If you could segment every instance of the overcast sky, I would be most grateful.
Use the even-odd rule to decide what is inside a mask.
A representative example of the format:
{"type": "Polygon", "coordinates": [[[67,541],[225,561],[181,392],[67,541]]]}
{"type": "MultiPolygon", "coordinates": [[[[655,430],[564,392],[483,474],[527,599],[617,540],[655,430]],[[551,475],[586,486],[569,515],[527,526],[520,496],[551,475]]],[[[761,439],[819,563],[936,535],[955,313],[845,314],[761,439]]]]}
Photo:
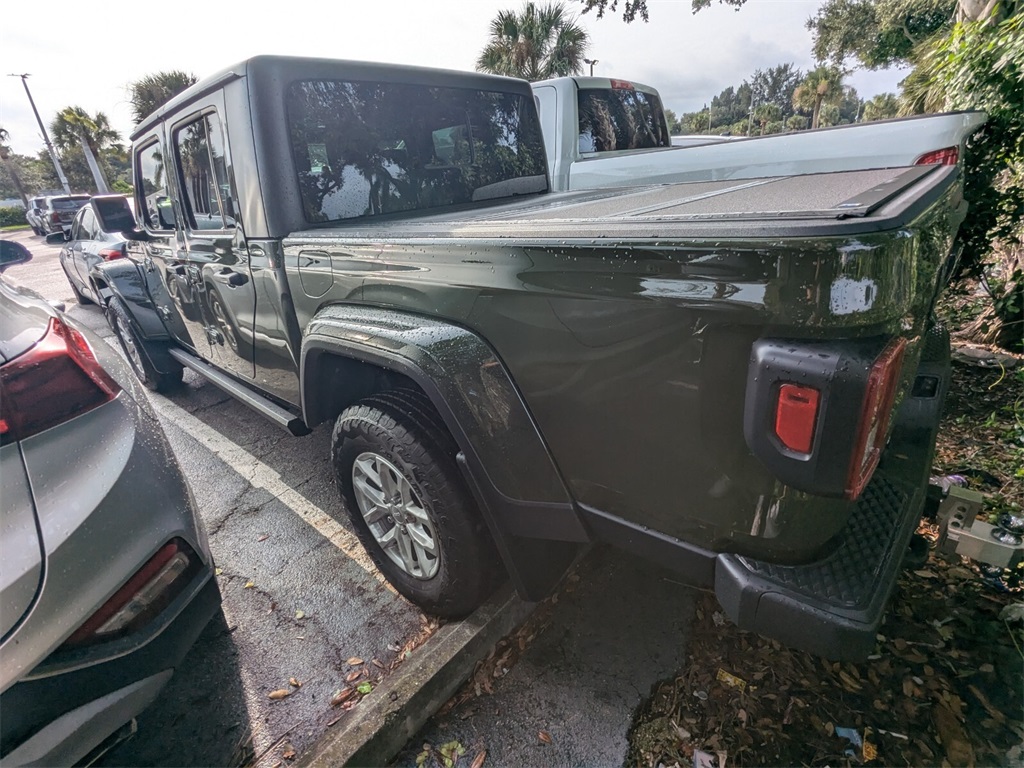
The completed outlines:
{"type": "MultiPolygon", "coordinates": [[[[49,0],[43,4],[7,2],[0,34],[0,75],[30,73],[29,88],[46,127],[63,106],[78,105],[91,114],[102,110],[126,142],[132,126],[126,92],[128,84],[146,75],[178,68],[202,77],[255,54],[289,54],[393,62],[471,71],[487,38],[489,22],[500,9],[521,9],[522,0],[335,0],[331,2],[238,3],[231,0],[176,0],[168,3],[107,1],[103,4],[49,0]]],[[[821,4],[820,0],[750,0],[740,11],[718,5],[692,15],[689,0],[648,0],[651,21],[626,25],[616,13],[599,20],[591,13],[578,18],[592,39],[588,57],[599,60],[593,74],[634,80],[658,87],[666,107],[679,113],[699,109],[726,86],[737,85],[756,70],[790,62],[805,70],[813,67],[810,34],[803,25],[821,4]]],[[[19,77],[0,77],[0,123],[10,134],[9,143],[16,153],[33,155],[45,147],[19,77]]],[[[902,72],[855,73],[849,80],[863,97],[897,89],[902,72]]]]}

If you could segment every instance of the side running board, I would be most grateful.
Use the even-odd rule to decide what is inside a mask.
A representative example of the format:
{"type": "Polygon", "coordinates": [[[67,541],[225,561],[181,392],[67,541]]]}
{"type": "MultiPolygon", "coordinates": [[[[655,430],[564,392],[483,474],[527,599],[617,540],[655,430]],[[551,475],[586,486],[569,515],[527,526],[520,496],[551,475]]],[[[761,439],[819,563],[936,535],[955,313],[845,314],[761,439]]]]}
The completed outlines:
{"type": "Polygon", "coordinates": [[[169,351],[170,356],[230,395],[256,411],[274,423],[296,436],[307,435],[310,431],[301,418],[206,363],[180,349],[172,348],[169,351]]]}

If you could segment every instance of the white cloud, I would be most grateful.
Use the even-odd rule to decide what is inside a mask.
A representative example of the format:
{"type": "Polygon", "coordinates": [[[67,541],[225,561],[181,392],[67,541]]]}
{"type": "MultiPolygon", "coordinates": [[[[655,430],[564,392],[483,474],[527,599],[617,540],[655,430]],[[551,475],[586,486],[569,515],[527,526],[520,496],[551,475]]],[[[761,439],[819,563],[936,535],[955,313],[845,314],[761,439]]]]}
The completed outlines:
{"type": "MultiPolygon", "coordinates": [[[[263,53],[321,56],[470,70],[486,40],[489,22],[500,9],[521,7],[521,0],[380,0],[356,2],[276,4],[270,12],[262,4],[181,0],[168,4],[109,2],[101,8],[67,0],[49,0],[44,15],[50,23],[41,24],[41,8],[22,2],[9,4],[0,33],[0,74],[28,72],[33,97],[46,125],[60,108],[71,105],[105,113],[126,141],[132,125],[126,90],[129,83],[151,73],[179,68],[203,77],[250,56],[263,53]]],[[[716,5],[693,16],[689,0],[649,0],[651,22],[626,25],[615,14],[598,21],[592,13],[579,17],[592,36],[591,58],[599,59],[594,74],[632,79],[660,88],[666,106],[678,112],[698,109],[728,85],[736,85],[759,69],[791,61],[803,70],[811,67],[811,38],[803,23],[815,12],[821,0],[751,0],[739,11],[716,5]]],[[[19,78],[0,77],[0,124],[10,132],[10,144],[17,153],[35,154],[44,147],[19,78]]],[[[895,88],[899,74],[864,73],[851,80],[864,97],[895,88]]]]}

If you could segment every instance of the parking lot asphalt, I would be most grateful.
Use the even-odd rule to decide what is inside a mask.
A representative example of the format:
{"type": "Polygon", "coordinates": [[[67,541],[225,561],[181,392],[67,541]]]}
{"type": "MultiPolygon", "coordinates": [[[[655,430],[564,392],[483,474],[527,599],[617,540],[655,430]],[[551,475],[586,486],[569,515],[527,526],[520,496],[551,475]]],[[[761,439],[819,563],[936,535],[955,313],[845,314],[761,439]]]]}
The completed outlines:
{"type": "MultiPolygon", "coordinates": [[[[534,607],[502,592],[470,619],[434,629],[435,624],[394,592],[373,567],[344,520],[328,468],[329,429],[321,427],[302,439],[288,436],[188,370],[183,388],[169,397],[150,397],[192,488],[210,536],[223,598],[223,616],[213,620],[157,702],[139,718],[139,733],[102,758],[103,766],[241,766],[376,764],[416,765],[424,744],[460,743],[472,758],[486,751],[486,765],[622,765],[633,712],[654,683],[681,668],[692,613],[692,591],[675,581],[671,574],[605,548],[590,551],[538,615],[527,619],[534,607]],[[348,714],[331,705],[332,695],[348,683],[369,682],[375,689],[348,714]],[[475,680],[455,695],[460,705],[443,707],[467,676],[475,680]],[[284,698],[269,698],[274,691],[288,691],[284,698]],[[491,676],[477,693],[482,674],[491,676]],[[441,706],[443,714],[427,720],[441,706]]],[[[76,305],[53,248],[27,231],[4,236],[25,243],[34,254],[33,262],[6,271],[5,278],[36,290],[49,300],[64,302],[70,315],[112,341],[101,311],[76,305]]]]}

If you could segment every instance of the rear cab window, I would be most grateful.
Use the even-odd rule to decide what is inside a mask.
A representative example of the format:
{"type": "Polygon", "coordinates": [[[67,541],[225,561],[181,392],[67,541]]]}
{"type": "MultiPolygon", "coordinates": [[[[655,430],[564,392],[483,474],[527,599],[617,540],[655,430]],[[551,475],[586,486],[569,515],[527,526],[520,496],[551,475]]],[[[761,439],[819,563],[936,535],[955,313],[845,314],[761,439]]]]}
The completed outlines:
{"type": "Polygon", "coordinates": [[[191,230],[228,230],[235,227],[234,204],[229,178],[227,158],[222,128],[216,113],[209,112],[188,123],[174,132],[174,144],[181,176],[185,214],[191,230]]]}
{"type": "Polygon", "coordinates": [[[672,146],[659,95],[640,90],[627,83],[614,84],[618,81],[613,81],[613,88],[580,88],[577,93],[577,100],[579,120],[579,150],[581,154],[672,146]]]}
{"type": "Polygon", "coordinates": [[[464,204],[488,199],[547,192],[546,164],[540,129],[531,99],[519,94],[455,88],[414,86],[388,83],[308,80],[292,83],[286,95],[289,136],[306,220],[311,223],[332,222],[362,217],[464,204]]]}

